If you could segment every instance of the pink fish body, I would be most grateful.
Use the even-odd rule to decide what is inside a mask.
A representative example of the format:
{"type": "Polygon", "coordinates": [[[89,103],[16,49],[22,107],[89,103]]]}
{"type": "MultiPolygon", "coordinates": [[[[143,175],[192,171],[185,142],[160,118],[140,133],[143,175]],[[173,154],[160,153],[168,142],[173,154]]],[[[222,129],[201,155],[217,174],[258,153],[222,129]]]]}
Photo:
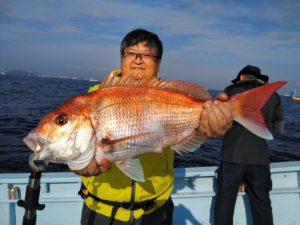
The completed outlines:
{"type": "MultiPolygon", "coordinates": [[[[212,99],[206,90],[198,85],[180,81],[162,81],[154,79],[146,81],[135,81],[130,78],[122,77],[117,80],[111,75],[101,83],[101,87],[98,91],[74,97],[67,101],[44,117],[36,128],[25,137],[24,141],[31,150],[35,151],[36,159],[49,159],[54,162],[66,162],[71,169],[76,170],[86,167],[94,156],[98,162],[105,158],[116,164],[118,168],[128,176],[137,181],[144,181],[143,172],[137,156],[147,153],[161,153],[165,147],[171,147],[178,152],[195,151],[205,140],[199,129],[200,117],[205,100],[212,99]]],[[[233,111],[234,119],[259,136],[266,139],[272,139],[272,136],[266,127],[260,109],[272,94],[286,83],[280,81],[257,88],[234,96],[227,102],[233,111]],[[247,113],[247,105],[253,110],[253,106],[256,113],[247,113]],[[249,103],[249,96],[254,100],[249,103]]]]}

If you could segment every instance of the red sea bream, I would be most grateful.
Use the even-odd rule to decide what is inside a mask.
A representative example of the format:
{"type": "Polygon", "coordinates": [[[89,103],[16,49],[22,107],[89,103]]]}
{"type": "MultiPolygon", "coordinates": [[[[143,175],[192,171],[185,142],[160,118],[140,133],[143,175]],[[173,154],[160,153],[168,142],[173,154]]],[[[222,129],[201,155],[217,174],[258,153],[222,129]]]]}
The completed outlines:
{"type": "MultiPolygon", "coordinates": [[[[144,181],[143,171],[137,156],[147,153],[161,153],[165,147],[171,147],[179,153],[196,150],[205,139],[199,129],[200,118],[204,102],[211,99],[209,93],[203,88],[198,85],[182,81],[164,81],[155,79],[139,81],[132,80],[128,77],[116,78],[110,74],[101,84],[99,90],[71,98],[45,116],[40,122],[24,139],[27,146],[35,152],[35,159],[48,159],[54,162],[66,162],[71,170],[78,170],[86,167],[95,156],[98,163],[104,158],[115,164],[126,175],[137,181],[144,181]]],[[[277,81],[233,96],[226,102],[232,110],[235,120],[260,137],[272,140],[272,136],[266,127],[260,109],[272,94],[286,83],[282,81],[277,81]]]]}

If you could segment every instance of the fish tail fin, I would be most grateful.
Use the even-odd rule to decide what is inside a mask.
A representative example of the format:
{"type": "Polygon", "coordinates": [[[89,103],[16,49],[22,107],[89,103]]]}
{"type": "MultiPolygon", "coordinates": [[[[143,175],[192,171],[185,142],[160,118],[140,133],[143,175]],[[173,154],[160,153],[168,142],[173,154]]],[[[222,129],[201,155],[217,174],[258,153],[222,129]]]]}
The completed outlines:
{"type": "Polygon", "coordinates": [[[265,104],[268,99],[281,87],[287,83],[284,81],[279,81],[263,85],[257,88],[255,88],[245,92],[237,94],[231,97],[229,101],[232,107],[234,120],[238,122],[250,131],[260,137],[268,140],[272,140],[273,138],[272,134],[269,131],[265,123],[264,117],[260,110],[265,104]]]}

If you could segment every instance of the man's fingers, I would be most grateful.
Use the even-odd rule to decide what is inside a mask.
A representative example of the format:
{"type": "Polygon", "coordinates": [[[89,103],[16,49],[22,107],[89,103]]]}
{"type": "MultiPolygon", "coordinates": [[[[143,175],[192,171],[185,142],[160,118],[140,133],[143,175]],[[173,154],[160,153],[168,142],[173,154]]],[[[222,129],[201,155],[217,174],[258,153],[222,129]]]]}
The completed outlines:
{"type": "Polygon", "coordinates": [[[200,129],[202,134],[207,137],[210,136],[206,133],[209,131],[208,116],[209,115],[208,108],[210,107],[211,101],[206,101],[203,106],[203,110],[200,117],[200,129]]]}
{"type": "Polygon", "coordinates": [[[207,137],[212,137],[223,134],[231,127],[232,123],[233,115],[232,117],[232,112],[228,103],[226,102],[221,102],[217,100],[213,101],[206,101],[203,107],[203,111],[200,118],[200,129],[203,135],[207,137]]]}
{"type": "Polygon", "coordinates": [[[220,92],[216,98],[218,100],[223,102],[228,100],[229,99],[228,95],[224,92],[221,92],[221,94],[220,92]]]}
{"type": "Polygon", "coordinates": [[[73,170],[71,171],[78,175],[82,176],[86,176],[87,177],[88,176],[88,172],[87,167],[86,168],[79,170],[73,170]]]}
{"type": "Polygon", "coordinates": [[[101,172],[103,172],[107,171],[110,167],[111,163],[110,162],[107,158],[103,158],[100,163],[99,169],[100,167],[101,172]]]}
{"type": "Polygon", "coordinates": [[[222,121],[222,113],[220,113],[220,111],[217,105],[219,104],[218,101],[214,101],[209,110],[210,110],[210,114],[208,118],[210,131],[211,132],[210,136],[218,136],[216,135],[220,134],[220,121],[222,121]]]}
{"type": "Polygon", "coordinates": [[[94,158],[89,164],[88,166],[80,170],[73,171],[74,173],[78,175],[87,177],[91,176],[95,176],[101,174],[103,172],[107,171],[110,167],[110,161],[107,159],[102,159],[100,164],[99,166],[94,158]]]}
{"type": "Polygon", "coordinates": [[[220,115],[219,120],[224,122],[220,123],[219,124],[220,133],[221,131],[224,134],[232,125],[233,120],[233,116],[232,111],[229,104],[227,103],[223,103],[218,105],[220,113],[220,115]]]}
{"type": "Polygon", "coordinates": [[[95,159],[93,159],[89,165],[87,167],[87,171],[89,176],[94,176],[100,174],[102,172],[95,159]]]}
{"type": "Polygon", "coordinates": [[[216,101],[212,102],[213,101],[206,101],[203,107],[203,111],[200,118],[200,128],[203,135],[207,137],[212,137],[218,135],[219,127],[219,120],[217,114],[216,107],[215,105],[217,104],[216,101]]]}
{"type": "Polygon", "coordinates": [[[214,112],[214,115],[217,119],[218,126],[216,126],[216,129],[213,129],[213,134],[216,135],[220,135],[225,134],[225,133],[232,125],[233,118],[232,111],[228,102],[225,102],[215,101],[215,104],[211,107],[214,112]]]}

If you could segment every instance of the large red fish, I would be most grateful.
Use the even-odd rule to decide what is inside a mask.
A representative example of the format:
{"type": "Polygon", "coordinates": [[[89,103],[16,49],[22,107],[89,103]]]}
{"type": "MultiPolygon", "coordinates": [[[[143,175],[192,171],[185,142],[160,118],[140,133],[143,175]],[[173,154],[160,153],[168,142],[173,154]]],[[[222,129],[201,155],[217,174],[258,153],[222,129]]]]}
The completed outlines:
{"type": "MultiPolygon", "coordinates": [[[[203,88],[196,84],[180,81],[163,81],[155,79],[139,81],[132,80],[128,77],[116,78],[111,74],[101,83],[101,87],[98,91],[74,97],[67,101],[44,117],[35,129],[30,132],[24,139],[27,146],[35,152],[35,159],[48,159],[54,162],[66,162],[71,169],[78,170],[87,166],[94,156],[99,163],[105,158],[116,164],[119,169],[134,180],[144,181],[143,171],[136,156],[146,153],[161,153],[165,147],[171,147],[178,153],[196,150],[205,140],[199,129],[200,117],[205,101],[211,99],[209,93],[203,88]]],[[[260,137],[272,140],[272,136],[266,127],[260,109],[274,92],[287,82],[279,81],[267,84],[243,93],[232,96],[226,103],[230,106],[235,120],[260,137]]]]}

